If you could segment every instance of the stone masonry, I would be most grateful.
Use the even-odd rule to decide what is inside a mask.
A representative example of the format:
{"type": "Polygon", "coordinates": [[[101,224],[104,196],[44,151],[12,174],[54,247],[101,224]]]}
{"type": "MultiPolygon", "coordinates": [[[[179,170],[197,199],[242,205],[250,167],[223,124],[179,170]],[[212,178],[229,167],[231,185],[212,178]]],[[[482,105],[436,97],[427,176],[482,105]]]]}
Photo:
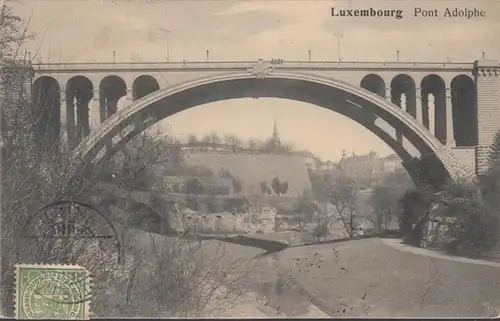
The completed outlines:
{"type": "Polygon", "coordinates": [[[478,138],[476,154],[476,170],[477,174],[483,174],[487,169],[487,161],[490,145],[492,144],[494,135],[500,128],[500,63],[497,61],[490,61],[485,60],[481,61],[476,61],[474,65],[474,72],[476,87],[476,95],[478,138]]]}

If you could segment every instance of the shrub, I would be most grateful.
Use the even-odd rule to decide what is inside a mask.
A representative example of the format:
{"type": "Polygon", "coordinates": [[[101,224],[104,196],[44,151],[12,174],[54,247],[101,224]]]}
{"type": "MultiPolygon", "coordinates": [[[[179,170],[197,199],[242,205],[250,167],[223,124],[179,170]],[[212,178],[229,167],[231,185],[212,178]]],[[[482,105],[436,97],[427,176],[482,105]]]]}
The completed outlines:
{"type": "Polygon", "coordinates": [[[453,247],[449,250],[458,254],[469,255],[479,255],[489,250],[496,245],[499,239],[498,231],[497,227],[499,223],[498,214],[494,211],[487,210],[483,202],[476,198],[462,202],[455,202],[450,204],[448,209],[452,215],[458,219],[458,222],[451,228],[450,233],[456,240],[453,247]]]}
{"type": "Polygon", "coordinates": [[[414,224],[418,223],[419,219],[425,214],[425,212],[429,206],[428,202],[418,191],[414,190],[410,190],[405,193],[401,196],[399,203],[400,210],[399,215],[399,227],[400,233],[402,237],[408,236],[411,231],[414,224]]]}

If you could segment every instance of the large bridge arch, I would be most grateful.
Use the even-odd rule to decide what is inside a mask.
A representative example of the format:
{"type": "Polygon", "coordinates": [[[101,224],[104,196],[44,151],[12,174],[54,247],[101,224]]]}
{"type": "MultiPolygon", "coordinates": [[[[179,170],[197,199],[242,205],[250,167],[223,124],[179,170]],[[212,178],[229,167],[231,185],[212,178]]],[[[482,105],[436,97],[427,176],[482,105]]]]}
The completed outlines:
{"type": "Polygon", "coordinates": [[[96,163],[104,158],[103,151],[106,147],[108,156],[114,153],[117,148],[109,148],[109,141],[116,140],[114,146],[118,146],[127,142],[143,130],[169,116],[190,108],[211,102],[230,99],[268,97],[296,100],[316,105],[339,113],[352,119],[372,132],[389,145],[403,159],[403,164],[408,163],[418,157],[423,158],[429,156],[438,162],[439,178],[449,178],[452,172],[450,167],[441,158],[443,146],[427,129],[399,107],[370,91],[333,79],[300,73],[253,71],[253,73],[231,73],[213,76],[183,83],[173,87],[154,92],[138,100],[118,111],[104,122],[96,131],[91,133],[73,152],[74,164],[96,163]],[[406,138],[420,154],[416,156],[402,145],[397,139],[376,125],[378,118],[389,124],[406,138]]]}

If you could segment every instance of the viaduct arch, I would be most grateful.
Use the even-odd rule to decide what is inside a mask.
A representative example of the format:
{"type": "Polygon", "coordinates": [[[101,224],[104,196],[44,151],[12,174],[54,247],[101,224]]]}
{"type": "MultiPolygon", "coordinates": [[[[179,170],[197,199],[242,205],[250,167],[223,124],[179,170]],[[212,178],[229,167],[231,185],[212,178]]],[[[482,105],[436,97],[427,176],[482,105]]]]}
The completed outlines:
{"type": "Polygon", "coordinates": [[[394,150],[402,160],[405,167],[417,185],[422,183],[439,190],[442,183],[453,175],[453,169],[448,163],[451,151],[444,150],[441,142],[413,117],[395,104],[383,99],[381,91],[377,93],[329,78],[301,73],[288,73],[265,68],[255,68],[248,73],[228,73],[187,82],[165,89],[150,93],[114,113],[74,149],[72,157],[75,161],[75,170],[86,164],[95,164],[113,155],[119,147],[150,126],[178,112],[207,103],[229,99],[266,97],[290,99],[313,104],[333,111],[348,117],[369,130],[380,138],[394,150]],[[379,126],[380,119],[391,126],[397,131],[396,137],[379,126]],[[401,134],[413,148],[409,148],[401,143],[401,134]]]}

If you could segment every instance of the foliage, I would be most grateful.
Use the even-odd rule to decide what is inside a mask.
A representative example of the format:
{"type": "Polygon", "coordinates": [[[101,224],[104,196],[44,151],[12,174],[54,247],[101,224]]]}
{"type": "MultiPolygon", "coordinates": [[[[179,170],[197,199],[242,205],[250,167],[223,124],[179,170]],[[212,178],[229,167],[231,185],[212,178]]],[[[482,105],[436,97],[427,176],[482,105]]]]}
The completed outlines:
{"type": "Polygon", "coordinates": [[[236,178],[232,178],[232,182],[233,188],[234,193],[238,194],[242,192],[243,189],[242,184],[240,180],[236,178]]]}
{"type": "Polygon", "coordinates": [[[399,215],[399,229],[402,236],[405,237],[411,232],[413,225],[417,223],[419,219],[423,216],[429,206],[428,201],[416,190],[409,190],[403,194],[399,201],[400,212],[399,215]]]}
{"type": "Polygon", "coordinates": [[[375,223],[375,227],[377,232],[381,232],[383,230],[387,231],[392,220],[393,215],[397,213],[398,208],[398,204],[397,195],[394,194],[394,190],[388,186],[378,186],[374,188],[373,193],[370,198],[370,201],[374,211],[376,218],[375,223]]]}
{"type": "Polygon", "coordinates": [[[488,158],[488,164],[489,168],[500,167],[500,131],[496,131],[493,141],[493,142],[490,147],[488,158]]]}
{"type": "Polygon", "coordinates": [[[113,183],[119,187],[129,190],[149,191],[158,186],[155,170],[156,166],[164,167],[164,166],[176,168],[180,166],[179,152],[179,148],[174,148],[168,143],[168,139],[161,130],[154,131],[150,130],[136,136],[126,144],[121,146],[119,150],[114,154],[109,163],[104,165],[108,173],[112,173],[113,183]]]}
{"type": "Polygon", "coordinates": [[[219,203],[215,197],[209,197],[208,199],[207,197],[206,203],[207,209],[209,213],[218,213],[222,212],[222,206],[220,202],[219,203]]]}
{"type": "Polygon", "coordinates": [[[194,145],[198,144],[198,137],[197,139],[196,135],[189,135],[188,138],[188,145],[194,145]]]}
{"type": "Polygon", "coordinates": [[[313,235],[315,238],[316,242],[319,242],[322,236],[323,237],[324,237],[326,241],[326,237],[328,233],[328,225],[326,222],[320,221],[321,222],[317,222],[315,226],[313,231],[313,235]]]}
{"type": "Polygon", "coordinates": [[[500,210],[500,166],[494,166],[487,171],[485,175],[480,176],[478,184],[479,184],[480,189],[482,197],[488,207],[492,210],[500,210]]]}
{"type": "Polygon", "coordinates": [[[261,194],[269,194],[269,196],[272,192],[268,185],[269,184],[265,181],[261,181],[259,184],[261,194]]]}
{"type": "Polygon", "coordinates": [[[243,147],[243,140],[238,137],[235,135],[226,135],[223,140],[224,140],[225,144],[231,147],[233,150],[235,152],[243,147]]]}
{"type": "Polygon", "coordinates": [[[222,201],[222,210],[226,212],[236,213],[240,213],[245,212],[248,207],[249,207],[249,203],[247,199],[242,197],[231,197],[229,198],[224,198],[222,201]]]}
{"type": "Polygon", "coordinates": [[[271,186],[273,190],[278,196],[282,195],[286,193],[288,189],[288,182],[281,182],[278,177],[275,177],[272,181],[271,186]]]}
{"type": "Polygon", "coordinates": [[[200,205],[198,201],[195,197],[191,196],[190,196],[186,198],[185,205],[188,208],[194,211],[196,211],[200,210],[200,205]]]}
{"type": "Polygon", "coordinates": [[[424,199],[420,194],[412,192],[403,199],[403,213],[406,213],[406,225],[417,223],[410,232],[406,231],[406,241],[416,245],[429,242],[428,238],[438,233],[438,239],[434,240],[435,244],[455,254],[466,255],[480,255],[494,247],[499,241],[498,227],[500,222],[498,208],[489,203],[495,199],[489,194],[486,198],[482,190],[492,187],[484,184],[488,177],[484,177],[476,184],[466,180],[459,179],[447,184],[443,190],[435,194],[433,199],[429,200],[424,199]],[[445,236],[437,231],[444,225],[446,231],[445,236]],[[442,221],[446,223],[432,223],[442,221]]]}
{"type": "MultiPolygon", "coordinates": [[[[124,258],[123,264],[117,264],[117,252],[92,240],[83,239],[59,240],[46,239],[41,242],[34,242],[22,237],[22,232],[29,218],[43,205],[62,199],[75,199],[90,205],[99,191],[96,187],[104,174],[118,184],[122,181],[127,186],[136,186],[143,177],[148,168],[170,152],[159,141],[143,135],[122,148],[111,164],[100,167],[84,167],[74,175],[71,170],[77,161],[70,158],[71,153],[62,140],[54,140],[50,128],[34,133],[46,119],[41,119],[40,114],[56,119],[52,113],[54,109],[59,110],[61,106],[49,106],[42,100],[30,101],[30,94],[22,82],[30,75],[29,62],[17,60],[19,47],[31,38],[26,33],[27,27],[20,18],[13,15],[6,3],[1,9],[0,24],[0,59],[2,63],[0,89],[0,105],[2,114],[1,187],[1,260],[2,308],[2,315],[13,317],[14,287],[14,264],[21,262],[43,262],[49,264],[79,264],[89,269],[95,282],[92,290],[93,300],[92,311],[99,316],[141,316],[145,317],[186,316],[204,316],[213,308],[229,308],[225,305],[241,292],[241,274],[237,277],[221,251],[204,252],[199,241],[163,240],[152,247],[143,243],[144,237],[132,238],[129,230],[120,232],[124,258]]],[[[140,212],[150,215],[154,222],[154,214],[163,214],[169,210],[152,198],[150,208],[135,208],[140,212]]],[[[103,225],[92,219],[86,222],[87,227],[99,232],[103,225]]],[[[113,222],[118,230],[120,224],[113,222]]]]}
{"type": "Polygon", "coordinates": [[[315,200],[317,200],[321,202],[325,202],[329,201],[329,197],[328,186],[327,182],[325,179],[325,175],[320,174],[314,171],[309,170],[308,172],[311,183],[312,188],[312,192],[315,200]]]}
{"type": "Polygon", "coordinates": [[[206,317],[213,316],[234,306],[244,292],[243,289],[246,285],[248,270],[252,265],[248,260],[234,259],[227,259],[225,245],[216,245],[208,248],[200,241],[167,238],[164,236],[126,230],[125,235],[131,241],[125,250],[127,254],[127,259],[120,269],[120,275],[110,280],[107,284],[107,293],[100,294],[94,297],[97,302],[109,300],[111,296],[114,301],[108,305],[95,305],[94,312],[98,315],[105,315],[109,317],[146,317],[155,318],[168,316],[173,317],[206,317]]]}
{"type": "Polygon", "coordinates": [[[294,205],[294,211],[295,216],[294,217],[295,221],[299,224],[299,228],[302,233],[304,231],[307,223],[313,222],[315,213],[319,211],[319,209],[316,205],[311,198],[302,195],[297,197],[296,201],[294,205]]]}
{"type": "Polygon", "coordinates": [[[186,188],[186,192],[189,194],[200,195],[198,194],[203,194],[204,190],[204,186],[202,181],[198,178],[196,177],[194,178],[188,179],[185,184],[186,188]]]}
{"type": "Polygon", "coordinates": [[[355,236],[358,223],[357,192],[357,188],[355,182],[345,174],[342,174],[334,177],[330,177],[328,181],[329,187],[329,193],[330,203],[334,205],[338,215],[349,237],[355,236]]]}
{"type": "Polygon", "coordinates": [[[25,21],[20,17],[13,13],[12,9],[5,4],[0,7],[0,61],[5,60],[13,60],[19,58],[19,48],[34,38],[34,35],[28,32],[29,22],[25,21]]]}
{"type": "Polygon", "coordinates": [[[375,228],[379,233],[383,230],[387,231],[393,219],[398,216],[398,211],[400,210],[399,201],[403,193],[409,189],[412,184],[410,179],[404,171],[398,171],[386,175],[380,184],[374,187],[373,192],[370,198],[370,203],[373,209],[375,216],[375,228]]]}
{"type": "Polygon", "coordinates": [[[450,203],[448,209],[451,215],[459,220],[452,226],[451,235],[456,239],[451,250],[459,254],[472,255],[480,255],[494,247],[499,240],[498,229],[499,220],[498,213],[493,212],[488,210],[478,198],[474,198],[463,202],[456,202],[450,203]]]}

